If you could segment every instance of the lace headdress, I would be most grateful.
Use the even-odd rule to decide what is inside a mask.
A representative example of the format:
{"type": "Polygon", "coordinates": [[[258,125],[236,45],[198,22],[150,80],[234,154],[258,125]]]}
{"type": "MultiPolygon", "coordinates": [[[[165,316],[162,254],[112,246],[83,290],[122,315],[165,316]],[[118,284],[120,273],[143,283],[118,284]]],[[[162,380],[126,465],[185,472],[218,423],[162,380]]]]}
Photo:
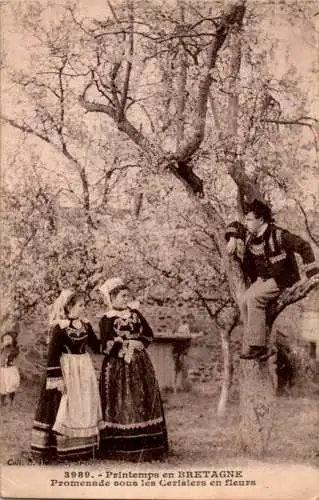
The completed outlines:
{"type": "Polygon", "coordinates": [[[49,318],[48,322],[49,324],[48,339],[48,343],[50,340],[51,334],[54,327],[62,321],[66,321],[67,319],[65,313],[65,307],[67,304],[76,293],[73,289],[63,289],[59,296],[55,301],[52,306],[49,314],[49,318]]]}
{"type": "Polygon", "coordinates": [[[111,308],[112,304],[111,300],[110,293],[117,288],[120,287],[124,286],[124,282],[122,278],[116,277],[106,280],[105,283],[101,286],[99,288],[100,292],[103,294],[106,300],[108,307],[111,308]]]}

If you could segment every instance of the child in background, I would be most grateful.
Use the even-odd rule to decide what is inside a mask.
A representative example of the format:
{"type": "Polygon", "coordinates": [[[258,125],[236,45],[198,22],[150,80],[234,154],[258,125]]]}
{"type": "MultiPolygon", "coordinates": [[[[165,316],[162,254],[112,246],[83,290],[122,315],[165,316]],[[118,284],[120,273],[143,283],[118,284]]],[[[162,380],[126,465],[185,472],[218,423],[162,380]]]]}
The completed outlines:
{"type": "Polygon", "coordinates": [[[0,367],[0,384],[1,404],[2,406],[6,404],[6,396],[8,396],[12,407],[15,396],[15,394],[20,384],[20,376],[18,368],[14,363],[14,361],[17,357],[19,353],[19,348],[17,344],[17,332],[13,331],[5,332],[1,337],[0,367]]]}

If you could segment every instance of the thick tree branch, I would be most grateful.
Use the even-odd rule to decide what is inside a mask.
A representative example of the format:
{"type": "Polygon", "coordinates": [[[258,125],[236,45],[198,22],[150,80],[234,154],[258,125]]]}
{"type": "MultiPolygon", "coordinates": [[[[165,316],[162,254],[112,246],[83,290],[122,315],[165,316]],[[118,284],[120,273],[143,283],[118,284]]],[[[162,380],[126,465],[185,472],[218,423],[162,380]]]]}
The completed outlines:
{"type": "Polygon", "coordinates": [[[245,198],[245,202],[249,203],[255,199],[265,202],[265,200],[257,185],[251,180],[245,172],[243,162],[235,159],[236,160],[230,162],[228,169],[228,173],[231,177],[238,187],[240,194],[241,199],[245,198]]]}
{"type": "MultiPolygon", "coordinates": [[[[237,25],[241,26],[245,13],[245,1],[242,0],[229,5],[217,24],[215,32],[211,34],[212,40],[209,45],[207,61],[204,74],[199,83],[198,94],[195,115],[194,133],[184,146],[179,147],[176,155],[165,155],[161,148],[151,143],[127,118],[118,99],[115,81],[119,65],[113,66],[111,77],[112,97],[115,106],[102,104],[95,102],[89,102],[85,97],[85,92],[80,98],[80,103],[89,112],[104,112],[115,121],[119,130],[127,134],[136,145],[152,156],[156,156],[158,162],[164,163],[179,180],[183,182],[186,188],[196,195],[203,196],[203,182],[193,170],[190,160],[201,144],[204,137],[208,97],[212,78],[212,70],[216,63],[218,54],[230,30],[237,25]]],[[[185,66],[180,75],[183,79],[182,90],[179,94],[179,113],[184,114],[185,103],[184,99],[185,93],[183,89],[185,85],[185,66]]],[[[184,117],[179,122],[178,140],[184,135],[184,117]]],[[[120,22],[112,6],[113,15],[116,23],[120,22]]]]}
{"type": "Polygon", "coordinates": [[[116,109],[110,105],[88,101],[85,97],[86,89],[83,94],[79,98],[79,102],[87,112],[91,112],[104,113],[114,120],[119,130],[123,132],[140,148],[159,164],[162,163],[163,168],[167,168],[181,181],[182,181],[186,188],[194,194],[203,194],[203,182],[193,171],[191,166],[177,161],[174,155],[167,155],[156,145],[150,141],[124,116],[118,113],[116,109]]]}
{"type": "MultiPolygon", "coordinates": [[[[176,126],[177,130],[176,137],[176,149],[178,155],[180,152],[181,145],[184,139],[185,118],[184,114],[185,110],[186,96],[187,70],[187,60],[182,40],[180,38],[178,52],[179,50],[179,62],[177,88],[177,98],[176,121],[176,126]]],[[[184,13],[184,6],[179,0],[178,4],[180,25],[176,27],[183,32],[184,29],[185,18],[184,13]]]]}
{"type": "Polygon", "coordinates": [[[129,48],[127,60],[126,65],[126,69],[122,93],[120,107],[123,113],[124,113],[127,100],[129,85],[132,68],[132,62],[134,50],[134,21],[133,4],[131,0],[129,3],[129,41],[128,39],[129,48]]]}
{"type": "MultiPolygon", "coordinates": [[[[128,6],[130,11],[129,18],[129,53],[127,59],[123,87],[120,99],[118,97],[118,89],[116,85],[116,79],[122,63],[121,62],[116,62],[110,72],[111,89],[112,99],[115,105],[117,112],[117,120],[118,122],[124,119],[125,112],[125,108],[127,100],[129,84],[132,67],[132,62],[134,46],[134,23],[133,4],[131,0],[128,0],[128,6]]],[[[121,22],[117,15],[115,10],[110,0],[106,0],[110,9],[116,24],[120,26],[121,22]]],[[[123,43],[125,43],[127,31],[122,29],[119,34],[122,34],[123,43]]]]}
{"type": "Polygon", "coordinates": [[[268,311],[268,321],[270,327],[275,320],[278,315],[288,306],[306,297],[310,291],[319,287],[319,275],[315,275],[309,279],[304,278],[296,283],[289,289],[285,289],[268,311]]]}
{"type": "Polygon", "coordinates": [[[204,137],[208,99],[210,87],[213,80],[212,71],[216,64],[218,54],[225,41],[228,34],[232,27],[236,24],[241,25],[245,14],[245,2],[237,3],[230,5],[222,17],[209,47],[206,67],[205,72],[199,83],[198,94],[196,106],[196,116],[193,135],[182,149],[180,155],[180,160],[187,163],[200,146],[204,137]]]}
{"type": "Polygon", "coordinates": [[[210,106],[215,126],[217,130],[220,143],[223,144],[223,136],[222,131],[220,118],[218,112],[216,103],[211,90],[209,92],[209,98],[210,106]]]}
{"type": "MultiPolygon", "coordinates": [[[[112,97],[115,106],[86,101],[85,93],[80,97],[80,102],[85,109],[90,112],[102,112],[107,114],[115,121],[119,130],[125,132],[136,145],[149,154],[157,156],[157,160],[163,163],[166,157],[166,165],[178,179],[182,181],[187,189],[197,195],[203,196],[203,182],[194,172],[190,161],[193,155],[200,146],[204,137],[208,97],[212,78],[212,70],[216,63],[218,54],[229,32],[236,24],[241,26],[245,13],[245,1],[241,0],[229,6],[219,21],[216,31],[211,34],[212,40],[209,46],[206,68],[204,74],[199,83],[194,133],[186,145],[180,147],[177,154],[169,156],[165,155],[161,148],[153,144],[129,122],[118,99],[115,80],[119,67],[119,63],[113,67],[111,74],[112,97]]],[[[184,114],[185,103],[184,99],[185,91],[180,92],[179,113],[184,114]]],[[[179,122],[178,140],[180,140],[184,134],[184,117],[179,122]]],[[[185,66],[180,75],[183,79],[182,86],[185,87],[185,66]]],[[[111,4],[111,9],[116,23],[120,22],[111,4]]],[[[124,94],[122,98],[128,99],[124,94]]],[[[128,77],[131,70],[129,68],[128,77]]]]}
{"type": "Polygon", "coordinates": [[[230,75],[228,82],[228,97],[227,95],[228,103],[227,115],[226,132],[226,150],[231,150],[237,153],[237,149],[236,145],[237,141],[239,105],[239,98],[238,83],[240,72],[242,55],[240,25],[233,32],[230,37],[231,41],[230,75]]]}
{"type": "MultiPolygon", "coordinates": [[[[241,26],[237,26],[233,31],[231,35],[231,47],[230,70],[230,76],[228,84],[228,94],[227,98],[228,102],[226,130],[222,143],[224,148],[224,153],[227,157],[227,151],[233,151],[236,156],[238,151],[237,143],[239,111],[239,100],[238,81],[240,76],[240,72],[242,56],[241,26]]],[[[247,180],[243,183],[237,183],[237,205],[238,213],[242,216],[244,211],[245,195],[244,189],[247,189],[247,180]]],[[[251,185],[247,194],[247,198],[257,197],[257,189],[251,185]]],[[[238,179],[236,176],[236,164],[231,166],[227,171],[233,175],[233,180],[238,179]]],[[[243,174],[244,168],[243,164],[237,163],[237,167],[241,167],[243,174]]],[[[260,197],[260,193],[258,193],[258,197],[260,197]]]]}
{"type": "Polygon", "coordinates": [[[91,112],[102,113],[108,115],[117,125],[119,130],[124,132],[134,143],[144,151],[149,154],[154,154],[156,147],[138,130],[129,121],[126,117],[119,118],[117,111],[113,106],[95,102],[91,102],[85,99],[85,93],[79,97],[79,102],[84,108],[87,112],[91,112]]]}
{"type": "Polygon", "coordinates": [[[113,66],[110,72],[110,85],[111,89],[112,99],[115,104],[118,116],[118,120],[122,118],[123,113],[121,109],[120,101],[118,95],[118,90],[116,85],[116,81],[117,75],[121,65],[121,62],[116,62],[113,66]]]}

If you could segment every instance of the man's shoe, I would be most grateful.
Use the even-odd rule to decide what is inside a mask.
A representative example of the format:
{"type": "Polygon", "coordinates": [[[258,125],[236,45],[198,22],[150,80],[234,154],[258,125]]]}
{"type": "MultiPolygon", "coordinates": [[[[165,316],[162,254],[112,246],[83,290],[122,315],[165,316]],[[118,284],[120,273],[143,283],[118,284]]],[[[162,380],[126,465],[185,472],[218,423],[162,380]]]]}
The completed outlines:
{"type": "Polygon", "coordinates": [[[241,353],[240,358],[241,359],[251,360],[256,359],[260,359],[268,354],[268,350],[266,346],[262,346],[252,345],[253,346],[249,346],[247,350],[241,353]]]}

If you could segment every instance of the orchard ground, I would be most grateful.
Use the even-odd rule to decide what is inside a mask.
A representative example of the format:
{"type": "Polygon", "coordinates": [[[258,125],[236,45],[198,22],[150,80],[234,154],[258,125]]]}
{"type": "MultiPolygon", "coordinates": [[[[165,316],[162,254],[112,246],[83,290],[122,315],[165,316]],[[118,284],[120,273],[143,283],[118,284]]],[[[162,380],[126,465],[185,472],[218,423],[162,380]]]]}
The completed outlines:
{"type": "MultiPolygon", "coordinates": [[[[242,453],[238,446],[239,403],[236,391],[232,391],[231,397],[225,417],[218,419],[216,413],[219,393],[219,389],[214,382],[194,384],[189,392],[163,393],[170,444],[170,455],[163,466],[183,466],[196,467],[204,464],[217,467],[233,461],[242,463],[256,458],[242,453]]],[[[303,396],[296,394],[278,397],[276,415],[267,453],[262,459],[270,463],[300,464],[319,466],[319,435],[318,431],[319,395],[303,396]]],[[[15,403],[13,407],[6,406],[1,408],[1,463],[6,464],[11,459],[15,460],[28,455],[29,451],[32,425],[39,392],[39,384],[23,382],[17,394],[15,403]]]]}

